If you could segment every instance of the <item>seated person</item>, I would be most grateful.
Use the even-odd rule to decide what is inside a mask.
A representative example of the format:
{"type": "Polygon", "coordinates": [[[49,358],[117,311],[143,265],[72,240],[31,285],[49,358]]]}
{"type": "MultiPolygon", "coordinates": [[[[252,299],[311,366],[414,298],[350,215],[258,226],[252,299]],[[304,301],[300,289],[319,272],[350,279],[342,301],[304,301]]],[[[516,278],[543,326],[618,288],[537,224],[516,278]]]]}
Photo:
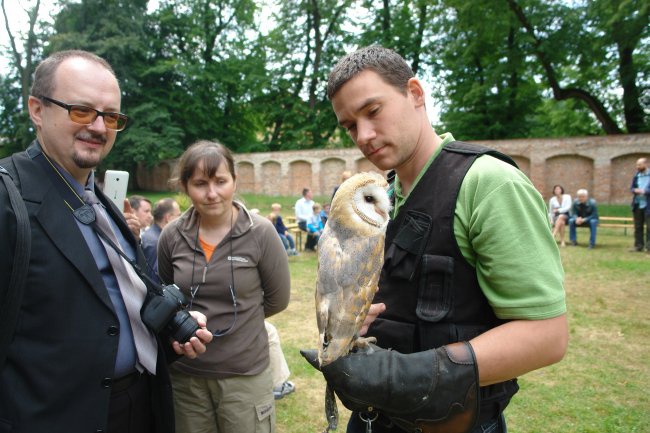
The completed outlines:
{"type": "Polygon", "coordinates": [[[329,203],[325,203],[323,206],[322,211],[321,209],[320,214],[323,224],[326,224],[328,217],[330,209],[330,205],[329,203]]]}
{"type": "Polygon", "coordinates": [[[553,228],[553,237],[556,238],[559,234],[561,247],[565,247],[565,226],[569,219],[569,215],[572,205],[572,201],[570,195],[564,193],[564,188],[560,185],[555,185],[553,188],[553,196],[549,199],[548,209],[550,222],[553,228]]]}
{"type": "Polygon", "coordinates": [[[273,392],[275,400],[281,399],[287,395],[295,391],[295,384],[287,379],[290,377],[290,371],[281,347],[280,338],[275,326],[269,322],[265,321],[265,327],[267,332],[269,344],[270,365],[273,381],[273,392]]]}
{"type": "Polygon", "coordinates": [[[571,213],[569,220],[570,236],[571,245],[577,245],[576,228],[578,226],[588,226],[590,229],[589,249],[594,248],[596,243],[596,233],[598,222],[598,214],[596,202],[594,199],[589,198],[588,191],[585,189],[581,189],[577,191],[577,198],[573,203],[571,213]]]}
{"type": "Polygon", "coordinates": [[[288,255],[298,255],[295,246],[295,242],[292,236],[283,222],[282,217],[279,212],[281,208],[280,204],[275,203],[271,205],[272,212],[267,217],[275,227],[278,234],[286,250],[288,255]]]}
{"type": "Polygon", "coordinates": [[[321,207],[319,203],[314,203],[313,208],[313,213],[307,221],[307,241],[305,247],[306,250],[315,251],[319,239],[323,229],[324,229],[324,225],[320,215],[321,211],[321,207]]]}

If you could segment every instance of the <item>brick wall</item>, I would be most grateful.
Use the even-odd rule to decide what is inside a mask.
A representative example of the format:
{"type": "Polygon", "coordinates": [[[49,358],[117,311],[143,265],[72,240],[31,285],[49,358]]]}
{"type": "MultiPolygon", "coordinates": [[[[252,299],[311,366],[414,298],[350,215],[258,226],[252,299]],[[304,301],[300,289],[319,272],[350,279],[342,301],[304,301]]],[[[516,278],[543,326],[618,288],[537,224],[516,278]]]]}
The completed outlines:
{"type": "MultiPolygon", "coordinates": [[[[616,204],[628,203],[630,199],[629,186],[635,171],[635,161],[642,156],[650,158],[650,133],[608,136],[547,139],[527,139],[482,141],[478,143],[494,148],[511,156],[547,200],[551,194],[553,185],[560,183],[573,198],[578,188],[586,188],[598,202],[616,204]]],[[[353,172],[377,170],[356,148],[348,149],[327,149],[235,154],[238,179],[238,191],[274,195],[292,195],[299,197],[304,187],[310,187],[316,195],[329,195],[340,180],[341,173],[346,170],[353,172]]],[[[137,173],[137,184],[140,189],[155,191],[170,191],[168,180],[176,161],[166,161],[151,169],[140,167],[137,173]]]]}

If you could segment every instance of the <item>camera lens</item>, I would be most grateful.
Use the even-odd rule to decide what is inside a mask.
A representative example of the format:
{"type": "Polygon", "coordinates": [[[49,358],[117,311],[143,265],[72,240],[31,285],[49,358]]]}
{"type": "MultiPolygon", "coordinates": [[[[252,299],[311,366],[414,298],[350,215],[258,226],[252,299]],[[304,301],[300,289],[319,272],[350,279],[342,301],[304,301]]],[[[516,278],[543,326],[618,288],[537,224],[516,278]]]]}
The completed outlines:
{"type": "Polygon", "coordinates": [[[187,342],[195,333],[200,328],[194,318],[185,310],[182,310],[177,312],[173,319],[169,321],[168,325],[172,338],[181,343],[187,342]]]}

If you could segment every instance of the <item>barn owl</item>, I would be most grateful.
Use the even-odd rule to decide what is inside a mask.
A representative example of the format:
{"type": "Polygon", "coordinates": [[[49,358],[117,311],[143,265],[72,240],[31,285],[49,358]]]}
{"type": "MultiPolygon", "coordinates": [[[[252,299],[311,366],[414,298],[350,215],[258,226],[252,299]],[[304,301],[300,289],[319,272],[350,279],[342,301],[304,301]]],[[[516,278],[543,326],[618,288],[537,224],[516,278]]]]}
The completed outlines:
{"type": "Polygon", "coordinates": [[[388,183],[380,174],[372,172],[355,174],[340,185],[333,199],[327,222],[318,244],[318,271],[316,293],[316,307],[319,332],[319,343],[318,358],[320,365],[324,366],[345,355],[355,346],[367,346],[368,339],[359,338],[358,333],[365,319],[376,291],[380,273],[383,264],[385,231],[389,220],[390,202],[387,192],[388,183]]]}

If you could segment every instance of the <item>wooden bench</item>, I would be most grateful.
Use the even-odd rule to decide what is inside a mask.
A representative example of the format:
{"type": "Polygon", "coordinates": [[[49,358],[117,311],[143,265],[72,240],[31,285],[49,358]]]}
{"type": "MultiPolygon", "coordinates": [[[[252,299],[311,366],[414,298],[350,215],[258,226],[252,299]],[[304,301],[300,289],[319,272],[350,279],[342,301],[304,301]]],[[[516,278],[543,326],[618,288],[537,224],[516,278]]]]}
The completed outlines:
{"type": "MultiPolygon", "coordinates": [[[[285,224],[285,225],[287,229],[294,239],[296,246],[296,250],[298,251],[302,251],[304,246],[302,242],[302,235],[303,231],[300,229],[296,223],[287,223],[289,224],[285,224]]],[[[294,220],[295,222],[295,217],[294,220]]]]}
{"type": "Polygon", "coordinates": [[[599,216],[599,227],[610,228],[623,228],[624,232],[624,235],[627,235],[627,228],[634,228],[633,221],[633,217],[615,217],[599,216]]]}

